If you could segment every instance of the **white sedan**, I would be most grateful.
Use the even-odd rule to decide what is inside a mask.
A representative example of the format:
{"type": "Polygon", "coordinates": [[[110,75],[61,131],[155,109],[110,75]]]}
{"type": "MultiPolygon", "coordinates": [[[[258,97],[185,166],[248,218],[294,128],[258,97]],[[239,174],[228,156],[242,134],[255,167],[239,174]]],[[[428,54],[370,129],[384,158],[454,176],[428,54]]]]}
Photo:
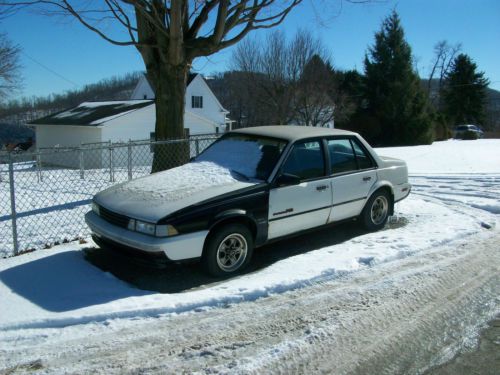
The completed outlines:
{"type": "Polygon", "coordinates": [[[393,212],[394,203],[407,197],[411,190],[406,163],[401,160],[378,156],[365,140],[356,133],[334,129],[292,126],[268,126],[242,129],[227,133],[215,142],[194,160],[183,166],[144,177],[112,187],[97,194],[93,200],[93,209],[85,215],[97,245],[166,261],[177,262],[199,258],[206,271],[215,276],[232,274],[240,271],[249,263],[254,248],[285,237],[297,235],[316,228],[357,218],[368,230],[382,229],[393,212]]]}

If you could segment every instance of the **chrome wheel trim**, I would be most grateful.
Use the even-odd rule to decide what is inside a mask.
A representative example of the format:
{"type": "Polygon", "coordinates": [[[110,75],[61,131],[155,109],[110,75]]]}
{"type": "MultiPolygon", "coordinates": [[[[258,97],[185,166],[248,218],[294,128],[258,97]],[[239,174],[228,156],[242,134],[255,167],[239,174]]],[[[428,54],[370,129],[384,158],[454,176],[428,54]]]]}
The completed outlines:
{"type": "Polygon", "coordinates": [[[248,245],[244,236],[238,233],[232,233],[225,237],[220,243],[217,249],[216,256],[217,264],[220,269],[226,272],[232,272],[241,267],[247,257],[248,249],[248,245]]]}
{"type": "Polygon", "coordinates": [[[388,208],[389,206],[388,201],[386,197],[382,195],[378,196],[377,196],[373,203],[371,207],[371,219],[373,223],[373,224],[378,225],[382,224],[386,218],[388,213],[388,208]]]}

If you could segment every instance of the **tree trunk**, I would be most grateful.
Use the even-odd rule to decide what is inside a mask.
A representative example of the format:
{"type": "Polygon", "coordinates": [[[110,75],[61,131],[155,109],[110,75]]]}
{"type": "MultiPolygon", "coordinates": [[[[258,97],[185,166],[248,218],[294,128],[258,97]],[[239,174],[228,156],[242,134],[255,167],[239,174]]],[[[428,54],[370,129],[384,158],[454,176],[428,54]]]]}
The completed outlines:
{"type": "Polygon", "coordinates": [[[156,120],[155,133],[155,137],[156,141],[173,140],[177,141],[164,144],[159,144],[155,145],[152,169],[152,173],[172,168],[183,164],[189,161],[189,141],[185,139],[184,124],[185,97],[188,69],[188,63],[180,65],[174,66],[166,64],[160,64],[148,69],[148,77],[155,89],[156,120]]]}

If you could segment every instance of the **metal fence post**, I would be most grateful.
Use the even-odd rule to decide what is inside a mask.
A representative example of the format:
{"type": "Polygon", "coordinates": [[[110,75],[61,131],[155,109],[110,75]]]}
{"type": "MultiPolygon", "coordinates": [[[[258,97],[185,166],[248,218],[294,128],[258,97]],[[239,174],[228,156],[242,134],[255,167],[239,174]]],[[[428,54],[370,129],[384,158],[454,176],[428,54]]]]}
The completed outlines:
{"type": "Polygon", "coordinates": [[[84,166],[84,159],[83,148],[83,144],[82,144],[79,149],[79,161],[80,175],[80,179],[82,179],[82,181],[85,177],[84,166]]]}
{"type": "Polygon", "coordinates": [[[12,232],[13,241],[14,249],[14,255],[17,255],[19,251],[18,237],[17,232],[17,215],[16,211],[15,192],[14,171],[13,164],[12,155],[13,154],[9,153],[9,184],[10,190],[11,210],[12,232]]]}
{"type": "Polygon", "coordinates": [[[132,142],[129,138],[128,147],[127,145],[128,157],[127,161],[128,173],[128,180],[131,180],[132,178],[132,142]]]}
{"type": "Polygon", "coordinates": [[[44,181],[43,180],[43,179],[41,167],[41,156],[39,152],[36,155],[36,162],[37,178],[39,183],[44,181]]]}
{"type": "Polygon", "coordinates": [[[199,149],[199,141],[197,138],[195,141],[195,146],[196,156],[198,156],[200,152],[199,149]]]}
{"type": "Polygon", "coordinates": [[[109,168],[110,178],[110,182],[114,182],[114,150],[110,141],[109,152],[109,168]]]}

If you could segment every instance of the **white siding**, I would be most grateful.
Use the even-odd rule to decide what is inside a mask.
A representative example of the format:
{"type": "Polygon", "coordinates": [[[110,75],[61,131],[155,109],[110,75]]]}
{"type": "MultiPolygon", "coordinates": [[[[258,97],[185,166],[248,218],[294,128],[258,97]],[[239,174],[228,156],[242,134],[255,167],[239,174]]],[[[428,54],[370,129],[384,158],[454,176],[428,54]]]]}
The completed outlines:
{"type": "Polygon", "coordinates": [[[115,118],[100,125],[102,128],[102,137],[103,141],[122,142],[127,142],[130,140],[144,140],[150,138],[150,132],[154,132],[155,122],[155,105],[151,103],[151,105],[144,107],[115,118]]]}
{"type": "Polygon", "coordinates": [[[185,112],[184,121],[184,127],[189,129],[190,135],[203,134],[209,134],[217,132],[217,126],[221,132],[220,125],[219,125],[208,120],[202,117],[200,117],[193,113],[190,110],[185,112]]]}
{"type": "MultiPolygon", "coordinates": [[[[125,142],[129,140],[145,140],[150,138],[150,133],[155,131],[155,123],[156,119],[155,110],[155,104],[151,105],[124,115],[102,124],[102,141],[125,142]]],[[[189,128],[191,135],[212,133],[216,132],[216,124],[205,118],[198,116],[186,110],[184,118],[184,124],[185,128],[189,128]]]]}
{"type": "Polygon", "coordinates": [[[80,159],[80,153],[76,150],[65,150],[63,148],[80,146],[83,143],[94,143],[101,142],[101,129],[96,127],[72,126],[62,125],[37,125],[36,129],[37,149],[50,148],[57,146],[61,147],[61,151],[42,154],[41,159],[42,165],[59,166],[70,168],[79,168],[81,161],[83,161],[85,168],[100,168],[102,164],[102,156],[98,153],[88,151],[83,154],[83,160],[80,159]]]}
{"type": "Polygon", "coordinates": [[[36,140],[38,148],[44,148],[57,146],[66,147],[78,146],[82,143],[90,143],[101,142],[101,130],[99,127],[58,125],[36,125],[36,140]]]}
{"type": "Polygon", "coordinates": [[[155,97],[154,93],[145,76],[144,75],[139,79],[138,83],[133,92],[130,99],[133,100],[154,99],[155,97]]]}
{"type": "Polygon", "coordinates": [[[221,105],[201,75],[197,75],[190,83],[186,90],[186,110],[191,112],[198,116],[203,117],[217,124],[221,129],[225,123],[225,114],[221,105]],[[192,108],[192,96],[203,96],[203,108],[192,108]]]}

